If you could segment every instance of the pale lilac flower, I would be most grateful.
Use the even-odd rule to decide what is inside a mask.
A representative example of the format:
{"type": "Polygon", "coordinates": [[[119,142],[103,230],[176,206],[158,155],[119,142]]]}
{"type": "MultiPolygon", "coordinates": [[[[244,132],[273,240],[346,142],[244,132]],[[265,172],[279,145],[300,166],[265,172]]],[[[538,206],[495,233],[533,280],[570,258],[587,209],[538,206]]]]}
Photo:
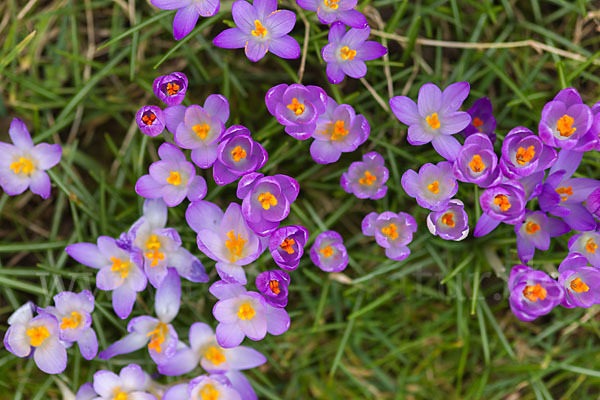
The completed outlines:
{"type": "Polygon", "coordinates": [[[310,257],[312,262],[323,271],[328,272],[342,272],[347,266],[349,261],[349,257],[340,234],[334,231],[326,231],[319,234],[310,250],[310,257]]]}
{"type": "Polygon", "coordinates": [[[351,27],[360,29],[367,27],[367,21],[364,15],[355,9],[358,0],[296,0],[299,6],[307,10],[317,12],[318,19],[323,24],[330,24],[336,21],[339,21],[351,27]]]}
{"type": "Polygon", "coordinates": [[[402,187],[407,194],[415,199],[420,206],[435,211],[439,211],[445,208],[448,204],[450,200],[456,193],[458,189],[458,185],[454,176],[453,165],[449,162],[441,162],[436,165],[429,163],[423,165],[419,170],[418,174],[414,171],[409,169],[403,175],[401,181],[402,187]]]}
{"type": "Polygon", "coordinates": [[[304,253],[304,247],[308,239],[309,233],[305,227],[298,225],[290,225],[292,226],[281,227],[271,234],[268,244],[270,252],[276,264],[282,269],[290,271],[294,270],[298,267],[300,260],[304,253]]]}
{"type": "Polygon", "coordinates": [[[587,260],[593,267],[600,268],[600,231],[590,231],[577,234],[570,238],[568,244],[570,254],[571,253],[578,253],[587,259],[587,260]]]}
{"type": "Polygon", "coordinates": [[[236,389],[232,385],[226,375],[220,374],[212,374],[210,375],[202,375],[195,378],[187,384],[179,384],[172,387],[163,394],[162,400],[180,400],[185,399],[200,400],[240,400],[244,399],[236,389]]]}
{"type": "Polygon", "coordinates": [[[502,178],[501,172],[498,163],[498,159],[494,151],[494,147],[488,136],[481,133],[473,133],[467,137],[464,144],[460,150],[453,165],[454,174],[459,181],[473,183],[483,188],[489,187],[499,183],[502,178]]]}
{"type": "Polygon", "coordinates": [[[427,225],[431,234],[440,236],[442,239],[449,240],[460,241],[466,238],[469,232],[468,216],[464,209],[464,205],[462,201],[453,198],[444,209],[429,214],[427,218],[427,225]]]}
{"type": "Polygon", "coordinates": [[[570,308],[579,307],[588,308],[595,304],[600,304],[600,270],[587,265],[587,261],[585,257],[577,253],[570,253],[563,261],[560,265],[558,270],[560,275],[558,281],[560,285],[564,288],[565,296],[561,304],[563,307],[570,308]]]}
{"type": "Polygon", "coordinates": [[[479,200],[483,213],[475,226],[474,233],[475,237],[485,236],[491,232],[502,222],[513,225],[519,223],[523,218],[525,214],[525,206],[527,199],[523,186],[520,182],[512,180],[508,180],[487,189],[481,194],[479,200]]]}
{"type": "Polygon", "coordinates": [[[557,159],[557,155],[556,150],[549,146],[543,144],[539,137],[528,129],[523,127],[516,127],[510,131],[504,139],[502,145],[502,155],[500,161],[500,165],[503,175],[510,179],[518,179],[549,168],[557,159]]]}
{"type": "Polygon", "coordinates": [[[508,286],[510,292],[509,303],[511,308],[516,317],[523,321],[531,321],[542,315],[548,314],[552,309],[563,301],[564,297],[564,289],[559,283],[544,272],[531,269],[530,267],[523,265],[516,265],[511,269],[508,286]]]}
{"type": "Polygon", "coordinates": [[[142,106],[138,111],[135,118],[138,125],[143,134],[151,137],[155,137],[161,134],[165,127],[165,117],[162,110],[156,106],[142,106]]]}
{"type": "Polygon", "coordinates": [[[139,365],[135,364],[130,364],[122,368],[119,375],[107,370],[100,370],[94,374],[93,383],[93,389],[97,395],[96,400],[156,400],[155,396],[147,392],[149,379],[139,365]]]}
{"type": "MultiPolygon", "coordinates": [[[[168,106],[172,106],[180,104],[183,100],[187,91],[188,85],[188,80],[185,74],[180,72],[174,72],[167,75],[160,76],[155,79],[153,83],[153,90],[156,97],[162,101],[168,106]]],[[[173,2],[178,0],[169,0],[173,2]]]]}
{"type": "Polygon", "coordinates": [[[378,152],[371,152],[363,155],[363,161],[353,162],[350,166],[347,172],[343,172],[340,182],[341,186],[347,193],[351,193],[360,199],[365,199],[367,198],[375,200],[384,197],[387,192],[387,186],[384,184],[387,182],[389,175],[388,169],[384,166],[384,159],[378,152]]]}
{"type": "Polygon", "coordinates": [[[220,0],[151,0],[152,5],[164,10],[178,10],[173,21],[173,35],[176,40],[180,40],[189,34],[194,28],[200,16],[207,17],[213,16],[219,11],[220,5],[220,0]]]}
{"type": "Polygon", "coordinates": [[[387,211],[380,214],[373,212],[364,217],[362,224],[362,231],[365,236],[375,236],[377,244],[385,249],[385,253],[388,258],[399,261],[407,258],[410,254],[410,250],[407,246],[412,240],[413,234],[417,229],[417,225],[413,216],[403,212],[395,213],[387,211]]]}
{"type": "Polygon", "coordinates": [[[515,232],[517,236],[517,244],[518,256],[523,263],[527,263],[533,258],[536,248],[540,250],[545,251],[549,249],[550,242],[550,238],[560,236],[571,231],[570,227],[562,221],[554,218],[549,218],[543,211],[527,211],[522,222],[515,225],[515,232]]]}

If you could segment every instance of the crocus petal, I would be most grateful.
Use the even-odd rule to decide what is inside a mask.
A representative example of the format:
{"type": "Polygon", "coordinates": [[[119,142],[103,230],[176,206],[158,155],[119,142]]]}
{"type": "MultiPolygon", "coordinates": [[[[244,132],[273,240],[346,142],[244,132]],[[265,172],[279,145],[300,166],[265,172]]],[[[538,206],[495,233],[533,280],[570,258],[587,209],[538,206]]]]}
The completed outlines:
{"type": "Polygon", "coordinates": [[[173,21],[173,33],[175,40],[179,40],[186,36],[193,30],[196,25],[199,15],[198,11],[194,5],[190,4],[188,7],[182,8],[178,10],[173,21]]]}
{"type": "Polygon", "coordinates": [[[262,354],[256,350],[252,348],[243,346],[238,347],[234,348],[227,352],[227,361],[230,369],[240,370],[249,369],[257,367],[266,363],[266,357],[262,354]]]}
{"type": "Polygon", "coordinates": [[[167,130],[173,134],[175,134],[179,124],[184,121],[184,117],[186,109],[186,107],[182,105],[174,105],[168,107],[164,109],[163,114],[164,119],[167,130]]]}
{"type": "Polygon", "coordinates": [[[213,203],[206,201],[197,201],[191,203],[186,211],[186,220],[189,226],[196,232],[206,229],[213,231],[217,231],[219,227],[224,214],[220,207],[219,207],[213,203]]]}
{"type": "Polygon", "coordinates": [[[329,43],[337,43],[341,41],[344,36],[346,32],[346,28],[343,22],[334,22],[330,27],[328,38],[329,43]]]}
{"type": "Polygon", "coordinates": [[[60,145],[56,144],[40,143],[34,147],[31,151],[31,155],[36,159],[37,163],[37,168],[42,170],[46,170],[55,166],[60,161],[62,154],[62,148],[60,145]]]}
{"type": "Polygon", "coordinates": [[[331,83],[336,84],[341,83],[344,79],[345,75],[341,67],[338,63],[334,62],[330,62],[327,64],[326,71],[328,79],[331,83]]]}
{"type": "Polygon", "coordinates": [[[251,385],[248,381],[246,377],[240,372],[236,370],[229,370],[225,375],[228,379],[233,387],[240,395],[242,400],[257,400],[258,398],[251,385]]]}
{"type": "Polygon", "coordinates": [[[426,116],[439,112],[442,105],[442,92],[435,84],[431,83],[426,83],[421,87],[419,91],[417,104],[419,112],[421,116],[426,116]]]}
{"type": "Polygon", "coordinates": [[[173,386],[166,390],[162,397],[162,400],[177,400],[184,399],[188,398],[188,383],[184,383],[173,386]]]}
{"type": "Polygon", "coordinates": [[[335,162],[339,159],[341,155],[341,151],[336,148],[332,145],[330,141],[323,141],[315,140],[311,145],[310,149],[310,153],[314,160],[318,163],[323,164],[327,164],[335,162]]]}
{"type": "Polygon", "coordinates": [[[338,20],[347,25],[351,27],[361,29],[367,27],[367,21],[364,15],[355,9],[351,9],[336,13],[338,20]]]}
{"type": "Polygon", "coordinates": [[[156,199],[154,200],[145,200],[143,207],[143,215],[150,223],[154,228],[161,228],[166,225],[167,217],[167,207],[162,199],[156,199]]]}
{"type": "Polygon", "coordinates": [[[257,62],[265,56],[268,50],[269,46],[269,41],[263,41],[251,40],[246,43],[245,49],[245,53],[248,59],[253,62],[257,62]]]}
{"type": "Polygon", "coordinates": [[[245,1],[235,1],[232,6],[232,16],[235,23],[242,31],[249,34],[255,27],[254,21],[261,20],[256,8],[245,1]]]}
{"type": "Polygon", "coordinates": [[[458,155],[461,147],[460,142],[452,136],[435,136],[432,141],[432,144],[434,148],[439,154],[445,158],[450,161],[454,161],[458,155]]]}
{"type": "Polygon", "coordinates": [[[219,345],[225,348],[229,348],[237,346],[243,341],[244,337],[244,333],[235,323],[229,324],[220,323],[216,329],[216,333],[217,341],[219,345]]]}
{"type": "Polygon", "coordinates": [[[344,62],[340,64],[342,71],[347,75],[353,78],[358,79],[363,77],[366,75],[367,69],[366,64],[361,60],[355,57],[355,59],[344,62]]]}
{"type": "Polygon", "coordinates": [[[373,41],[366,41],[357,51],[357,58],[359,58],[366,61],[375,59],[381,57],[387,53],[387,48],[381,44],[377,42],[373,41]]]}
{"type": "Polygon", "coordinates": [[[149,337],[145,334],[134,332],[127,335],[120,340],[114,343],[105,350],[100,352],[98,355],[99,358],[105,360],[109,359],[117,355],[125,354],[133,352],[142,348],[148,343],[149,337]]]}
{"type": "Polygon", "coordinates": [[[164,10],[173,10],[185,7],[189,5],[194,1],[192,0],[151,0],[152,5],[164,10]]]}
{"type": "Polygon", "coordinates": [[[442,94],[442,103],[441,108],[439,112],[443,114],[450,113],[457,111],[460,107],[468,95],[469,94],[470,86],[468,82],[457,82],[452,84],[445,88],[442,94]]]}
{"type": "Polygon", "coordinates": [[[485,236],[494,230],[501,222],[490,217],[486,214],[483,214],[478,221],[475,228],[474,232],[474,236],[477,237],[485,236]]]}
{"type": "Polygon", "coordinates": [[[267,305],[267,330],[270,334],[275,335],[281,335],[289,329],[290,323],[290,318],[288,314],[284,308],[274,307],[267,305]]]}
{"type": "Polygon", "coordinates": [[[14,118],[11,122],[9,130],[9,134],[11,139],[15,146],[21,149],[29,149],[33,147],[33,142],[31,138],[30,134],[24,122],[18,118],[14,118]]]}
{"type": "Polygon", "coordinates": [[[37,366],[43,371],[49,374],[55,374],[63,372],[65,370],[67,363],[67,353],[65,348],[61,342],[56,338],[50,338],[45,340],[43,344],[35,349],[33,357],[37,366]]]}
{"type": "Polygon", "coordinates": [[[135,190],[138,195],[145,198],[154,199],[161,197],[161,190],[164,185],[155,181],[150,175],[142,175],[138,180],[135,186],[135,190]]]}
{"type": "Polygon", "coordinates": [[[397,96],[390,99],[389,103],[392,111],[396,117],[403,123],[407,125],[414,125],[422,123],[422,118],[418,111],[417,104],[411,99],[405,96],[397,96]]]}
{"type": "Polygon", "coordinates": [[[207,185],[205,179],[200,175],[194,177],[194,178],[189,185],[187,196],[190,201],[195,201],[203,199],[207,193],[207,185]]]}
{"type": "Polygon", "coordinates": [[[82,264],[93,268],[100,269],[110,264],[106,257],[101,253],[96,245],[91,243],[78,243],[67,246],[64,251],[77,261],[82,264]]]}
{"type": "Polygon", "coordinates": [[[122,319],[127,318],[130,314],[134,305],[136,297],[136,292],[131,288],[127,285],[122,285],[113,291],[112,298],[113,309],[118,316],[122,319]]]}
{"type": "Polygon", "coordinates": [[[95,331],[88,327],[82,334],[77,342],[79,346],[81,354],[86,360],[90,360],[94,359],[97,354],[98,350],[98,343],[95,331]]]}
{"type": "Polygon", "coordinates": [[[451,135],[457,133],[461,131],[469,125],[471,121],[471,117],[468,113],[464,112],[454,112],[444,116],[441,122],[440,133],[444,135],[451,135]]]}
{"type": "Polygon", "coordinates": [[[170,358],[164,363],[158,365],[158,369],[161,374],[169,376],[177,376],[185,374],[191,371],[197,367],[200,360],[199,355],[190,348],[185,347],[180,349],[170,358]]]}
{"type": "Polygon", "coordinates": [[[196,7],[200,15],[204,17],[210,17],[215,15],[219,11],[220,5],[220,0],[204,0],[196,3],[196,7]]]}
{"type": "Polygon", "coordinates": [[[271,39],[269,46],[269,51],[281,58],[288,59],[297,59],[300,55],[300,47],[298,43],[295,39],[288,35],[280,37],[271,39]]]}
{"type": "Polygon", "coordinates": [[[227,263],[217,263],[216,268],[220,278],[227,282],[240,284],[245,285],[247,281],[246,275],[243,268],[238,265],[227,263]]]}
{"type": "Polygon", "coordinates": [[[407,139],[411,145],[419,145],[426,144],[432,141],[434,137],[434,135],[428,131],[422,128],[420,124],[409,125],[407,139]]]}
{"type": "Polygon", "coordinates": [[[155,311],[160,320],[167,323],[172,321],[179,311],[181,296],[181,282],[179,276],[174,268],[169,268],[168,272],[161,285],[156,292],[155,305],[155,311]]]}
{"type": "Polygon", "coordinates": [[[30,186],[30,190],[34,193],[40,195],[44,199],[49,198],[51,191],[51,184],[50,179],[47,173],[42,171],[37,170],[31,177],[30,186]]]}
{"type": "MultiPolygon", "coordinates": [[[[265,22],[266,27],[273,38],[280,37],[288,34],[293,28],[295,24],[296,20],[296,16],[294,12],[287,10],[277,10],[277,11],[270,13],[266,19],[265,22]]],[[[260,15],[260,9],[259,12],[260,15]]]]}
{"type": "Polygon", "coordinates": [[[245,47],[249,39],[247,34],[243,33],[240,29],[236,28],[231,28],[223,31],[216,36],[213,40],[213,44],[218,47],[229,49],[234,49],[241,48],[245,47]]]}
{"type": "Polygon", "coordinates": [[[357,48],[361,46],[366,40],[370,34],[370,27],[366,26],[368,27],[362,29],[352,28],[344,35],[342,42],[351,48],[357,48]]]}

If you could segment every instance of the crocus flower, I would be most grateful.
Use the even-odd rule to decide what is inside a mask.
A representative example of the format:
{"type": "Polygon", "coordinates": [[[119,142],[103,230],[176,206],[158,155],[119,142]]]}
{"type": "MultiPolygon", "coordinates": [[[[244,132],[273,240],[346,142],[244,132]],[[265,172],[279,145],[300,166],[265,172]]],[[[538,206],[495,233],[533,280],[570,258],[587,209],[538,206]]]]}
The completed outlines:
{"type": "Polygon", "coordinates": [[[62,341],[71,343],[77,342],[83,357],[88,360],[95,358],[98,348],[97,336],[94,330],[91,326],[92,322],[92,318],[91,314],[94,309],[94,297],[90,291],[85,290],[77,294],[67,291],[61,292],[54,296],[55,307],[47,307],[45,311],[55,316],[59,322],[59,337],[62,341]]]}
{"type": "Polygon", "coordinates": [[[515,232],[517,236],[517,244],[518,256],[523,263],[527,263],[533,258],[536,248],[540,250],[545,251],[549,249],[550,242],[550,238],[560,236],[571,231],[570,227],[562,221],[554,218],[547,217],[545,212],[539,211],[527,211],[522,222],[515,225],[515,232]]]}
{"type": "Polygon", "coordinates": [[[28,187],[34,193],[45,199],[50,196],[51,188],[50,178],[45,171],[58,164],[62,155],[62,147],[57,144],[42,143],[34,145],[26,125],[20,119],[14,118],[11,123],[9,130],[9,134],[13,144],[0,142],[0,187],[9,195],[17,195],[23,193],[28,187]]]}
{"type": "Polygon", "coordinates": [[[186,219],[189,225],[197,234],[197,240],[198,248],[207,256],[217,262],[216,269],[222,279],[243,284],[247,282],[243,266],[252,262],[260,256],[266,247],[267,238],[262,238],[252,231],[243,217],[241,206],[235,203],[229,205],[225,213],[215,204],[205,201],[198,201],[190,204],[186,212],[186,219]]]}
{"type": "Polygon", "coordinates": [[[137,292],[143,291],[147,284],[147,279],[142,269],[143,262],[142,255],[137,251],[120,248],[115,239],[105,236],[100,236],[97,240],[97,245],[92,243],[78,243],[67,246],[64,251],[77,261],[82,264],[99,270],[96,279],[96,285],[100,290],[113,291],[112,296],[113,308],[118,316],[123,319],[127,318],[131,312],[135,301],[137,292]]]}
{"type": "Polygon", "coordinates": [[[218,185],[225,185],[233,182],[244,175],[259,170],[267,161],[268,155],[265,149],[257,142],[252,139],[250,131],[246,128],[235,124],[226,130],[217,149],[217,159],[213,166],[213,178],[218,185]]]}
{"type": "Polygon", "coordinates": [[[328,272],[339,272],[343,270],[347,267],[349,261],[349,257],[340,234],[334,231],[326,231],[319,234],[310,250],[310,257],[312,262],[323,271],[328,272]]]}
{"type": "Polygon", "coordinates": [[[162,400],[200,399],[205,400],[210,400],[214,399],[223,400],[241,400],[242,396],[233,388],[230,381],[225,375],[219,374],[212,374],[210,375],[202,375],[195,378],[187,384],[179,384],[172,387],[163,394],[162,400]]]}
{"type": "Polygon", "coordinates": [[[599,188],[590,193],[585,202],[585,206],[589,213],[593,215],[596,219],[600,220],[600,188],[599,188]]]}
{"type": "Polygon", "coordinates": [[[153,83],[153,90],[156,97],[162,101],[168,106],[172,106],[180,104],[185,97],[188,86],[188,80],[185,74],[180,72],[174,72],[167,75],[160,76],[155,79],[153,83]]]}
{"type": "Polygon", "coordinates": [[[481,195],[479,201],[484,213],[478,221],[474,230],[474,236],[479,237],[484,236],[491,232],[502,222],[513,225],[523,220],[525,213],[525,205],[527,200],[523,186],[518,181],[508,180],[485,190],[481,195]]]}
{"type": "Polygon", "coordinates": [[[485,135],[490,139],[491,143],[495,143],[496,137],[494,132],[496,128],[496,120],[493,115],[492,105],[490,99],[486,96],[475,101],[472,107],[466,111],[471,117],[471,123],[460,133],[467,138],[472,135],[480,133],[485,135]]]}
{"type": "Polygon", "coordinates": [[[509,132],[503,141],[502,148],[502,156],[500,160],[500,165],[503,175],[511,179],[516,179],[527,176],[539,171],[543,171],[550,167],[557,159],[557,155],[556,150],[549,146],[543,144],[539,137],[528,129],[523,127],[516,127],[509,132]]]}
{"type": "Polygon", "coordinates": [[[311,157],[318,163],[323,164],[328,164],[337,161],[340,157],[342,152],[351,152],[357,149],[368,138],[370,131],[370,126],[364,115],[356,115],[354,109],[350,106],[345,104],[339,105],[331,98],[328,98],[326,110],[317,120],[317,126],[313,136],[314,140],[310,148],[311,157]]]}
{"type": "Polygon", "coordinates": [[[277,0],[254,0],[253,6],[243,0],[233,2],[232,11],[233,19],[237,27],[228,29],[220,33],[213,41],[214,45],[218,47],[230,49],[244,48],[247,58],[251,61],[256,62],[263,58],[268,51],[282,58],[289,59],[299,58],[300,52],[300,47],[297,41],[288,35],[295,25],[296,17],[292,11],[286,10],[277,10],[277,0]]]}
{"type": "Polygon", "coordinates": [[[453,198],[444,209],[429,214],[427,218],[427,225],[431,234],[440,236],[442,239],[449,240],[460,241],[467,237],[469,232],[468,216],[464,209],[464,205],[462,201],[453,198]]]}
{"type": "Polygon", "coordinates": [[[512,268],[508,282],[508,286],[510,293],[509,302],[511,309],[517,318],[523,321],[531,321],[542,315],[548,314],[552,309],[563,301],[564,295],[564,290],[560,284],[544,272],[531,269],[530,267],[523,265],[517,265],[512,268]]]}
{"type": "Polygon", "coordinates": [[[360,29],[367,27],[367,21],[364,15],[358,11],[354,9],[357,4],[357,0],[296,0],[299,6],[307,10],[317,12],[318,19],[323,24],[330,24],[336,21],[340,21],[342,23],[351,27],[360,29]]]}
{"type": "Polygon", "coordinates": [[[273,87],[268,91],[265,97],[265,102],[270,113],[277,118],[278,122],[285,126],[285,132],[296,139],[301,140],[305,140],[311,137],[316,127],[317,117],[325,111],[328,97],[324,90],[317,86],[305,86],[298,84],[286,85],[288,84],[281,84],[273,87]]]}
{"type": "Polygon", "coordinates": [[[600,268],[600,231],[590,231],[577,234],[570,238],[568,245],[570,253],[578,253],[587,259],[587,260],[593,267],[600,268]]]}
{"type": "Polygon", "coordinates": [[[256,278],[256,286],[260,293],[262,293],[264,298],[268,304],[274,307],[284,307],[287,305],[288,297],[288,288],[290,281],[290,277],[287,272],[279,270],[273,270],[260,273],[256,278]]]}
{"type": "Polygon", "coordinates": [[[93,383],[93,389],[97,394],[96,400],[156,400],[155,396],[146,392],[149,379],[139,365],[135,364],[129,364],[121,369],[119,375],[107,370],[100,370],[94,374],[93,383]]]}
{"type": "Polygon", "coordinates": [[[44,372],[50,374],[58,374],[65,370],[67,362],[67,353],[65,348],[59,338],[59,323],[56,317],[39,309],[39,315],[34,317],[35,306],[29,302],[17,309],[9,318],[7,322],[9,326],[4,337],[4,345],[7,350],[18,357],[29,357],[33,352],[33,358],[37,366],[44,372]]]}
{"type": "Polygon", "coordinates": [[[450,200],[456,193],[458,189],[458,185],[454,177],[453,166],[451,162],[441,162],[436,165],[429,163],[423,165],[420,169],[418,174],[412,170],[408,170],[402,175],[401,183],[404,190],[408,195],[416,199],[418,204],[422,207],[435,211],[439,211],[445,208],[448,204],[450,200]]]}
{"type": "Polygon", "coordinates": [[[76,393],[75,400],[92,400],[97,399],[98,395],[95,391],[91,382],[86,382],[88,383],[83,384],[76,393]]]}
{"type": "Polygon", "coordinates": [[[415,219],[410,215],[403,212],[395,213],[387,211],[380,214],[373,212],[364,217],[362,224],[362,231],[365,236],[375,236],[377,244],[384,248],[386,256],[391,259],[399,261],[407,258],[410,254],[410,250],[407,246],[412,240],[413,234],[417,229],[417,225],[415,219]]]}
{"type": "Polygon", "coordinates": [[[363,161],[353,162],[350,166],[347,172],[343,173],[340,182],[341,186],[347,193],[351,193],[362,200],[368,198],[375,200],[384,197],[387,192],[387,186],[384,184],[387,182],[389,175],[388,169],[384,166],[384,159],[378,152],[371,152],[363,155],[363,161]]]}
{"type": "Polygon", "coordinates": [[[176,40],[180,40],[189,34],[194,28],[198,20],[199,16],[208,17],[214,16],[219,10],[220,6],[220,0],[151,0],[151,3],[158,8],[165,10],[178,10],[173,21],[173,35],[176,40]]]}
{"type": "Polygon", "coordinates": [[[276,264],[281,268],[285,270],[292,271],[296,269],[304,252],[304,247],[308,239],[309,233],[305,227],[298,225],[292,225],[290,226],[282,227],[273,232],[270,237],[268,244],[269,250],[276,264]]]}
{"type": "Polygon", "coordinates": [[[168,143],[164,143],[157,149],[161,160],[151,164],[149,168],[150,174],[144,175],[139,178],[135,187],[136,193],[141,196],[150,199],[162,198],[167,206],[172,207],[179,205],[183,200],[187,196],[190,201],[201,200],[206,195],[207,187],[205,179],[201,175],[196,175],[196,171],[194,165],[188,161],[182,151],[175,145],[168,143]]]}
{"type": "Polygon", "coordinates": [[[454,161],[460,149],[460,143],[452,135],[461,131],[471,123],[471,116],[465,112],[458,111],[469,92],[470,87],[468,82],[460,82],[449,85],[443,92],[434,84],[430,83],[424,84],[420,89],[417,103],[405,96],[396,96],[389,101],[393,113],[401,122],[409,126],[407,140],[411,145],[422,145],[431,142],[435,150],[442,156],[450,161],[454,161]]]}
{"type": "Polygon", "coordinates": [[[218,143],[222,136],[225,130],[225,124],[229,117],[229,104],[227,100],[223,95],[213,94],[207,97],[203,107],[196,105],[189,106],[185,111],[180,122],[177,125],[175,133],[175,142],[179,147],[192,150],[191,155],[192,160],[199,168],[208,168],[213,165],[217,158],[217,153],[218,143]]]}
{"type": "Polygon", "coordinates": [[[147,316],[134,317],[129,323],[127,327],[129,334],[112,344],[105,350],[99,353],[99,358],[106,360],[118,355],[130,353],[147,345],[149,354],[157,364],[163,363],[175,354],[178,341],[178,336],[171,323],[179,311],[181,296],[181,283],[176,271],[170,268],[166,277],[156,291],[155,304],[155,312],[158,318],[147,316]]]}
{"type": "Polygon", "coordinates": [[[454,175],[459,181],[473,183],[483,188],[489,187],[499,183],[502,178],[498,164],[498,160],[494,150],[493,145],[488,136],[481,133],[473,133],[468,136],[460,150],[453,165],[454,175]]]}
{"type": "Polygon", "coordinates": [[[581,307],[588,308],[595,304],[600,304],[600,270],[587,265],[587,261],[585,257],[577,253],[570,253],[561,263],[558,270],[560,274],[558,280],[559,284],[564,288],[565,296],[561,305],[567,308],[581,307]]]}
{"type": "Polygon", "coordinates": [[[346,75],[356,79],[362,78],[366,75],[367,69],[365,62],[371,60],[381,57],[387,53],[387,48],[377,42],[365,40],[370,36],[370,27],[367,26],[361,29],[352,28],[346,33],[346,26],[341,22],[336,22],[331,25],[328,38],[329,43],[323,47],[321,52],[323,59],[327,64],[327,76],[330,83],[335,84],[341,83],[344,79],[346,75]]]}
{"type": "Polygon", "coordinates": [[[161,134],[165,127],[165,118],[162,111],[159,107],[155,106],[142,106],[136,114],[136,121],[142,133],[146,135],[151,137],[155,137],[161,134]]]}
{"type": "Polygon", "coordinates": [[[261,236],[267,236],[278,228],[280,221],[284,220],[289,214],[291,205],[297,198],[299,191],[299,185],[296,180],[288,176],[279,174],[274,176],[265,176],[260,173],[252,173],[246,175],[239,180],[237,191],[237,197],[242,200],[242,213],[249,227],[256,233],[261,236]]]}

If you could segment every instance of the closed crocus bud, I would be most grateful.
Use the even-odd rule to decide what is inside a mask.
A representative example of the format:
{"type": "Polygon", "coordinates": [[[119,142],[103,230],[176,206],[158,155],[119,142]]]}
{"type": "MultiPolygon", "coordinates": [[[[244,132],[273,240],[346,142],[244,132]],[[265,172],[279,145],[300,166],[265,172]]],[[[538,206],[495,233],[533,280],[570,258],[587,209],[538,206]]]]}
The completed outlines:
{"type": "Polygon", "coordinates": [[[595,218],[600,220],[600,188],[598,188],[589,195],[585,203],[586,208],[595,218]]]}

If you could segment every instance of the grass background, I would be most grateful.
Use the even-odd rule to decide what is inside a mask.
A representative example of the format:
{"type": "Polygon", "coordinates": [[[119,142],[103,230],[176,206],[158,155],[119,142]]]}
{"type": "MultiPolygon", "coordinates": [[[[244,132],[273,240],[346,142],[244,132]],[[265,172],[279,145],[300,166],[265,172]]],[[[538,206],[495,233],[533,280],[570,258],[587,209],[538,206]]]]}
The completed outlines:
{"type": "MultiPolygon", "coordinates": [[[[95,289],[93,271],[70,260],[62,250],[69,243],[95,240],[99,234],[117,236],[140,216],[142,200],[132,190],[137,179],[157,157],[156,148],[171,135],[150,139],[139,132],[133,116],[143,104],[158,104],[150,89],[154,77],[174,71],[186,72],[191,84],[184,104],[202,104],[209,93],[223,93],[231,102],[230,124],[245,124],[271,155],[262,173],[287,173],[300,181],[301,193],[287,222],[306,225],[313,239],[322,230],[334,229],[343,234],[352,260],[344,273],[324,274],[305,258],[293,275],[288,309],[293,323],[288,333],[250,344],[268,357],[268,363],[247,373],[261,399],[595,399],[600,391],[600,307],[569,310],[559,308],[532,323],[521,323],[509,312],[505,275],[517,261],[514,230],[505,225],[487,237],[455,243],[432,237],[425,227],[426,214],[400,187],[400,177],[406,169],[441,160],[429,145],[412,148],[405,142],[406,128],[395,119],[386,105],[392,95],[406,94],[415,98],[422,83],[433,82],[441,86],[464,79],[472,84],[466,106],[485,94],[493,100],[500,139],[517,124],[536,130],[542,106],[560,89],[573,85],[590,105],[600,99],[598,70],[600,47],[598,2],[582,0],[360,0],[359,5],[375,31],[371,38],[389,46],[389,56],[368,63],[369,72],[363,81],[348,79],[340,86],[328,85],[320,52],[327,40],[327,27],[317,23],[315,14],[298,9],[292,1],[279,1],[280,7],[298,11],[299,17],[293,35],[307,53],[306,62],[281,60],[270,54],[254,65],[240,51],[212,47],[212,38],[231,23],[231,1],[223,0],[220,14],[200,21],[193,33],[178,43],[171,36],[172,12],[159,11],[144,0],[3,0],[0,5],[0,139],[7,141],[10,119],[20,117],[30,128],[35,140],[62,143],[65,151],[60,165],[51,170],[53,196],[44,201],[29,192],[13,198],[0,194],[0,334],[5,334],[7,317],[27,299],[46,307],[59,290],[95,289]],[[351,104],[371,122],[371,137],[359,150],[328,166],[319,166],[309,157],[309,143],[293,140],[267,111],[263,101],[266,91],[275,84],[299,82],[321,85],[336,101],[351,104]],[[361,217],[372,211],[408,211],[414,214],[420,227],[411,246],[413,254],[403,262],[388,260],[372,239],[361,236],[361,217]],[[359,200],[340,189],[339,179],[350,163],[372,149],[383,153],[390,172],[388,195],[379,201],[359,200]],[[455,42],[491,43],[487,46],[460,45],[455,42]]],[[[72,348],[66,372],[55,377],[42,374],[31,360],[18,359],[6,351],[0,352],[0,399],[60,399],[66,387],[74,391],[100,368],[116,370],[134,361],[153,374],[156,368],[144,350],[107,361],[86,361],[72,348]]],[[[215,325],[208,285],[184,282],[182,308],[174,323],[181,337],[187,339],[187,327],[196,320],[215,325]]],[[[93,319],[102,349],[125,333],[126,322],[116,318],[106,292],[95,291],[97,306],[93,319]]],[[[179,229],[185,246],[200,256],[214,282],[214,264],[196,250],[194,233],[185,225],[184,204],[169,211],[169,225],[179,229]]],[[[532,265],[552,273],[567,253],[567,236],[553,240],[550,251],[537,253],[532,265]]],[[[235,185],[216,187],[208,170],[209,192],[207,199],[224,207],[235,199],[235,185]]],[[[480,213],[475,186],[462,183],[457,197],[465,201],[473,225],[480,213]]],[[[576,175],[598,178],[599,154],[587,153],[576,175]]],[[[133,315],[152,314],[154,293],[152,288],[139,297],[133,315]]],[[[274,266],[268,252],[248,268],[250,276],[274,266]]],[[[161,377],[161,383],[173,383],[178,379],[161,377]]]]}

